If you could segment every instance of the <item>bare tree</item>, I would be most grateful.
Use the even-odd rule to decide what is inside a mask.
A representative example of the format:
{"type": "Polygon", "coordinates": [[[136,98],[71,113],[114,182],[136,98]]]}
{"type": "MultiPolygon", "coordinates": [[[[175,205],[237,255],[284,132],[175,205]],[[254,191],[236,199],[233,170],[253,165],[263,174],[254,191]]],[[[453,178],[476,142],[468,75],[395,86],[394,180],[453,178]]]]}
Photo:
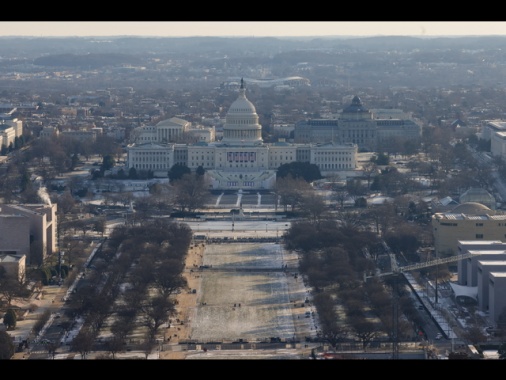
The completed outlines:
{"type": "Polygon", "coordinates": [[[362,166],[362,171],[367,180],[367,188],[369,189],[372,177],[379,172],[379,170],[375,162],[369,161],[362,166]]]}
{"type": "Polygon", "coordinates": [[[367,224],[365,220],[361,214],[355,210],[351,210],[349,211],[338,211],[335,217],[340,223],[342,227],[357,228],[366,228],[367,224]]]}
{"type": "Polygon", "coordinates": [[[322,337],[331,344],[332,347],[336,348],[337,344],[342,341],[347,337],[348,331],[345,325],[344,321],[340,321],[334,309],[335,301],[329,293],[325,292],[316,295],[314,299],[314,303],[317,308],[320,325],[320,329],[322,337]]]}
{"type": "Polygon", "coordinates": [[[107,226],[105,217],[103,217],[95,220],[93,224],[94,224],[94,229],[101,234],[102,237],[106,231],[106,226],[107,226]]]}
{"type": "Polygon", "coordinates": [[[62,242],[62,250],[64,251],[65,255],[65,256],[68,261],[69,266],[72,265],[72,261],[73,257],[79,253],[84,249],[82,241],[74,239],[70,236],[67,235],[63,237],[62,242]]]}
{"type": "Polygon", "coordinates": [[[367,218],[373,222],[375,226],[376,233],[383,237],[395,224],[397,217],[394,205],[389,202],[385,202],[384,204],[372,207],[366,214],[367,218]]]}
{"type": "Polygon", "coordinates": [[[349,196],[348,192],[344,189],[337,189],[339,190],[334,190],[332,194],[332,199],[338,202],[340,207],[343,208],[344,206],[344,202],[347,198],[349,196]]]}
{"type": "Polygon", "coordinates": [[[299,178],[295,179],[289,175],[278,179],[275,186],[274,191],[276,195],[280,197],[280,201],[284,208],[284,212],[288,211],[288,206],[291,206],[291,211],[295,211],[302,201],[304,195],[308,192],[313,190],[309,183],[306,182],[303,178],[299,178]]]}
{"type": "Polygon", "coordinates": [[[463,335],[463,337],[474,345],[479,344],[477,343],[485,342],[487,338],[486,337],[479,326],[475,325],[466,328],[466,330],[463,335]]]}
{"type": "Polygon", "coordinates": [[[154,273],[154,284],[162,296],[167,297],[173,294],[178,290],[187,288],[188,284],[186,278],[182,274],[182,270],[184,266],[184,263],[177,259],[164,259],[156,269],[154,273]]]}
{"type": "Polygon", "coordinates": [[[123,297],[126,304],[125,307],[131,310],[137,310],[141,307],[142,303],[145,298],[145,293],[144,289],[133,288],[126,291],[125,292],[123,297]]]}
{"type": "Polygon", "coordinates": [[[93,346],[94,341],[94,337],[90,330],[83,327],[76,337],[72,340],[72,350],[79,352],[81,355],[82,359],[85,359],[88,354],[91,350],[93,346]]]}
{"type": "Polygon", "coordinates": [[[46,344],[46,348],[48,352],[48,353],[52,358],[54,361],[57,351],[57,350],[60,345],[58,341],[50,341],[50,342],[46,344]]]}
{"type": "Polygon", "coordinates": [[[158,296],[148,300],[143,304],[142,309],[144,313],[144,322],[149,331],[150,337],[154,340],[159,327],[167,321],[170,316],[175,315],[176,311],[175,307],[174,302],[162,296],[158,296]]]}
{"type": "Polygon", "coordinates": [[[116,197],[117,201],[119,201],[124,207],[128,206],[133,202],[134,198],[133,192],[129,191],[125,191],[127,192],[120,192],[116,197]]]}
{"type": "Polygon", "coordinates": [[[123,346],[124,340],[121,338],[115,335],[113,335],[106,343],[106,349],[111,353],[112,357],[112,359],[115,359],[116,354],[119,352],[123,351],[123,346]]]}
{"type": "Polygon", "coordinates": [[[355,333],[356,337],[360,339],[362,342],[363,349],[365,350],[372,340],[376,338],[379,334],[379,332],[376,324],[364,318],[354,318],[350,321],[355,333]]]}
{"type": "Polygon", "coordinates": [[[181,179],[174,181],[174,201],[177,206],[179,206],[182,212],[188,211],[191,212],[204,207],[210,196],[209,189],[209,180],[204,176],[200,176],[193,173],[189,174],[185,174],[181,179]]]}
{"type": "Polygon", "coordinates": [[[328,218],[328,208],[323,197],[313,192],[309,192],[304,194],[302,198],[300,207],[301,211],[304,216],[309,222],[313,224],[317,224],[323,219],[328,218]]]}
{"type": "MultiPolygon", "coordinates": [[[[148,284],[152,282],[153,278],[153,274],[156,270],[156,266],[151,257],[141,256],[138,263],[132,271],[130,278],[131,283],[136,287],[145,288],[148,284]]],[[[145,246],[144,249],[148,251],[149,246],[145,246]]]]}
{"type": "Polygon", "coordinates": [[[111,327],[111,331],[114,336],[114,340],[123,342],[130,332],[134,326],[134,322],[133,317],[136,315],[132,315],[125,313],[120,310],[119,315],[114,321],[111,327]]]}
{"type": "Polygon", "coordinates": [[[157,344],[156,340],[152,337],[150,332],[148,332],[145,337],[142,343],[141,344],[141,348],[145,355],[145,359],[148,359],[149,354],[153,351],[157,344]]]}
{"type": "Polygon", "coordinates": [[[0,298],[6,300],[9,308],[13,300],[18,299],[25,299],[29,296],[29,292],[25,285],[14,275],[6,271],[4,267],[0,267],[0,298]]]}

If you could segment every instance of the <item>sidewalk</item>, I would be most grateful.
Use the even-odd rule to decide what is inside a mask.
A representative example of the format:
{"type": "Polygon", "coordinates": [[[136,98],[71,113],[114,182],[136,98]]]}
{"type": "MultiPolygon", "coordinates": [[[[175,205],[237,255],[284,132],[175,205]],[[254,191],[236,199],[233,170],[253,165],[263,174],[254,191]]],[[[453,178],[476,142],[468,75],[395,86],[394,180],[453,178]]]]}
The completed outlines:
{"type": "MultiPolygon", "coordinates": [[[[45,311],[48,310],[55,312],[60,309],[63,303],[61,298],[65,295],[67,288],[63,286],[53,285],[44,286],[41,293],[34,293],[30,299],[26,301],[15,300],[12,304],[21,308],[27,311],[23,319],[17,321],[15,330],[8,331],[8,335],[12,336],[17,349],[17,344],[28,338],[29,344],[37,337],[32,332],[33,326],[45,311]],[[34,305],[34,310],[30,313],[29,308],[34,305]]],[[[27,355],[25,351],[21,352],[16,352],[12,359],[25,359],[27,355]]]]}

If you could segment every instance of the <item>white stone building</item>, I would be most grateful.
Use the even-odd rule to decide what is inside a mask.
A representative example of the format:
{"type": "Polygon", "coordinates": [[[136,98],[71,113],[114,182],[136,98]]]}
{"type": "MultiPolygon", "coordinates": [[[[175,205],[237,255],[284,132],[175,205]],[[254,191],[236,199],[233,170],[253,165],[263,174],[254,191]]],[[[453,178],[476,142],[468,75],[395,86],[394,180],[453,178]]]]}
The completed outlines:
{"type": "Polygon", "coordinates": [[[453,287],[457,298],[464,296],[469,297],[477,302],[480,311],[486,314],[490,323],[497,325],[500,315],[506,311],[506,298],[504,294],[506,290],[506,243],[496,240],[462,240],[458,242],[458,255],[466,255],[465,258],[458,260],[458,287],[453,287]]]}
{"type": "Polygon", "coordinates": [[[22,281],[26,278],[25,274],[26,270],[26,256],[22,255],[6,254],[0,253],[0,267],[3,267],[8,275],[12,276],[18,280],[18,281],[22,281]]]}
{"type": "Polygon", "coordinates": [[[361,100],[358,96],[354,96],[350,104],[332,118],[310,119],[300,121],[294,124],[294,141],[298,143],[319,143],[332,141],[339,144],[348,143],[357,144],[359,150],[375,151],[379,148],[385,148],[393,144],[397,145],[405,141],[411,141],[420,140],[422,133],[422,125],[410,115],[400,110],[394,109],[380,109],[370,110],[364,107],[361,100]]]}
{"type": "Polygon", "coordinates": [[[23,122],[17,118],[13,118],[8,114],[2,114],[0,117],[0,147],[4,146],[9,147],[10,145],[15,146],[15,141],[16,137],[21,137],[23,132],[23,122]]]}
{"type": "Polygon", "coordinates": [[[185,120],[173,116],[172,118],[158,122],[156,125],[150,126],[136,127],[132,133],[132,142],[140,144],[147,143],[174,143],[181,139],[185,133],[187,133],[191,126],[191,123],[185,120]]]}
{"type": "Polygon", "coordinates": [[[506,159],[506,131],[497,131],[499,132],[494,132],[491,136],[491,154],[495,157],[499,157],[503,159],[506,159]]]}
{"type": "Polygon", "coordinates": [[[481,134],[481,138],[485,140],[489,141],[491,140],[493,135],[498,132],[505,132],[506,130],[506,121],[502,120],[489,120],[485,121],[482,127],[481,134]]]}
{"type": "Polygon", "coordinates": [[[254,105],[246,97],[244,84],[242,80],[239,95],[229,108],[223,128],[223,137],[220,141],[183,144],[171,143],[163,138],[164,134],[158,131],[161,122],[145,131],[139,130],[138,137],[151,136],[138,140],[145,143],[133,143],[127,147],[127,169],[146,170],[152,171],[155,176],[166,177],[170,168],[177,163],[184,164],[194,171],[200,166],[207,171],[213,189],[270,189],[275,185],[276,171],[281,165],[293,162],[307,162],[315,164],[319,167],[322,174],[343,171],[352,171],[356,169],[357,145],[352,143],[340,144],[327,143],[313,144],[293,144],[282,141],[271,144],[264,143],[262,137],[262,127],[259,123],[259,118],[254,105]]]}

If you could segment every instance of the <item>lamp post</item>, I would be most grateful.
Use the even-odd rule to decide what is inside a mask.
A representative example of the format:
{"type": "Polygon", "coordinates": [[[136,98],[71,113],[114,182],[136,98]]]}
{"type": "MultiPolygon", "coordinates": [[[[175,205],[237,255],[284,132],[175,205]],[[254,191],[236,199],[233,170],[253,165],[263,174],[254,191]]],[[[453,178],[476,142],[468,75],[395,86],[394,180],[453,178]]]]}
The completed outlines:
{"type": "Polygon", "coordinates": [[[58,268],[59,276],[59,285],[61,285],[62,278],[61,269],[62,264],[63,260],[62,261],[62,256],[64,256],[64,252],[63,251],[59,251],[58,256],[58,262],[59,270],[58,268]]]}
{"type": "Polygon", "coordinates": [[[437,261],[438,260],[438,250],[436,250],[436,259],[437,264],[436,265],[436,270],[435,287],[435,304],[439,303],[438,302],[438,270],[439,264],[437,261]]]}
{"type": "Polygon", "coordinates": [[[450,326],[451,342],[451,352],[454,352],[455,351],[454,340],[455,337],[451,328],[453,326],[450,326]]]}
{"type": "Polygon", "coordinates": [[[65,246],[65,247],[67,250],[67,252],[70,252],[69,254],[68,265],[70,269],[72,265],[71,262],[71,253],[72,253],[70,243],[67,243],[65,246]]]}

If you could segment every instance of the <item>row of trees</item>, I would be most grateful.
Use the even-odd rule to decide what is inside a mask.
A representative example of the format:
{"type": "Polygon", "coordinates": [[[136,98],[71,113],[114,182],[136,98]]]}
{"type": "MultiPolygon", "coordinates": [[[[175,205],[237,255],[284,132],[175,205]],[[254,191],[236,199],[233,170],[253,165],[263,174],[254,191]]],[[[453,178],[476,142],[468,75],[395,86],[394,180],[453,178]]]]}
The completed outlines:
{"type": "MultiPolygon", "coordinates": [[[[292,223],[285,235],[286,247],[300,254],[299,268],[316,292],[314,300],[320,319],[320,332],[322,337],[333,346],[353,338],[360,340],[365,348],[375,339],[387,337],[391,339],[398,333],[401,340],[414,337],[414,331],[409,318],[416,320],[418,315],[406,291],[399,287],[399,303],[408,318],[399,320],[398,331],[394,332],[392,314],[392,290],[377,280],[363,281],[365,274],[373,273],[376,267],[376,259],[383,253],[382,240],[388,241],[395,252],[414,252],[422,245],[430,244],[431,240],[422,225],[405,223],[405,217],[399,210],[399,204],[389,203],[368,208],[366,200],[363,208],[340,209],[331,213],[322,196],[318,195],[310,184],[300,177],[296,179],[289,175],[277,181],[275,190],[284,206],[291,205],[292,210],[296,210],[301,219],[292,223]]],[[[332,187],[335,199],[341,196],[340,204],[354,187],[363,187],[362,183],[348,181],[345,187],[337,186],[332,187]]],[[[373,157],[370,173],[374,172],[374,168],[383,158],[373,157]]],[[[364,188],[361,194],[365,195],[369,190],[364,188]]]]}
{"type": "Polygon", "coordinates": [[[176,312],[173,294],[187,288],[186,280],[183,276],[184,262],[192,237],[191,229],[185,224],[159,220],[139,226],[122,226],[114,229],[98,256],[104,262],[90,276],[88,285],[80,289],[72,298],[70,306],[74,313],[86,316],[85,324],[72,344],[72,348],[80,353],[84,358],[95,345],[96,338],[107,317],[115,319],[111,327],[112,338],[108,340],[105,347],[113,356],[124,348],[124,343],[127,337],[137,325],[136,321],[141,320],[146,331],[144,343],[147,353],[156,345],[156,334],[163,323],[171,323],[170,319],[176,312]],[[120,285],[129,284],[124,291],[120,293],[120,285]]]}
{"type": "MultiPolygon", "coordinates": [[[[321,337],[334,347],[353,337],[361,341],[365,349],[373,340],[387,337],[391,340],[413,339],[417,330],[423,323],[409,296],[410,292],[404,281],[399,282],[397,277],[384,277],[382,281],[374,277],[364,282],[364,277],[373,273],[381,262],[380,258],[385,256],[381,242],[385,240],[400,261],[418,262],[421,258],[416,253],[419,247],[432,245],[431,230],[422,224],[406,222],[416,207],[411,201],[406,207],[400,208],[401,202],[394,202],[363,209],[351,209],[334,213],[333,218],[325,213],[318,223],[308,217],[292,223],[285,236],[287,248],[300,254],[300,269],[316,292],[314,300],[320,319],[321,337]],[[393,322],[392,305],[396,305],[400,308],[397,324],[393,322]],[[409,212],[400,212],[400,210],[412,210],[409,212]],[[392,297],[397,297],[396,303],[392,297]]],[[[465,339],[474,344],[485,341],[485,337],[476,320],[462,335],[465,339]]],[[[449,278],[450,274],[446,266],[422,268],[419,274],[435,278],[441,281],[449,278]]],[[[500,320],[506,320],[506,311],[501,315],[500,320]]],[[[381,270],[390,270],[388,266],[381,270]]]]}
{"type": "MultiPolygon", "coordinates": [[[[374,272],[377,265],[376,260],[383,252],[380,236],[373,231],[347,222],[342,223],[338,220],[327,219],[316,224],[308,220],[295,221],[285,235],[287,248],[298,252],[300,256],[300,271],[307,278],[309,285],[315,289],[315,303],[320,317],[321,335],[330,344],[334,346],[353,337],[361,341],[365,349],[373,340],[387,337],[392,340],[396,337],[401,340],[412,339],[415,335],[413,325],[418,325],[422,322],[404,286],[397,287],[394,283],[388,280],[384,283],[374,278],[364,282],[364,276],[374,272]],[[397,296],[402,312],[395,332],[394,330],[392,308],[393,303],[392,298],[394,290],[398,292],[397,296]]],[[[392,228],[385,236],[396,236],[392,228]]],[[[405,247],[400,243],[396,248],[405,247]]]]}
{"type": "Polygon", "coordinates": [[[93,154],[98,154],[105,159],[104,168],[112,159],[113,163],[115,156],[117,161],[123,153],[121,145],[109,136],[103,135],[98,135],[95,141],[79,140],[62,135],[49,139],[27,139],[28,135],[19,140],[19,147],[24,146],[29,142],[29,149],[14,149],[9,154],[9,161],[0,174],[0,197],[6,202],[35,203],[39,201],[37,193],[38,188],[31,179],[33,175],[40,176],[45,183],[61,174],[74,170],[78,164],[80,155],[87,159],[93,154]]]}

